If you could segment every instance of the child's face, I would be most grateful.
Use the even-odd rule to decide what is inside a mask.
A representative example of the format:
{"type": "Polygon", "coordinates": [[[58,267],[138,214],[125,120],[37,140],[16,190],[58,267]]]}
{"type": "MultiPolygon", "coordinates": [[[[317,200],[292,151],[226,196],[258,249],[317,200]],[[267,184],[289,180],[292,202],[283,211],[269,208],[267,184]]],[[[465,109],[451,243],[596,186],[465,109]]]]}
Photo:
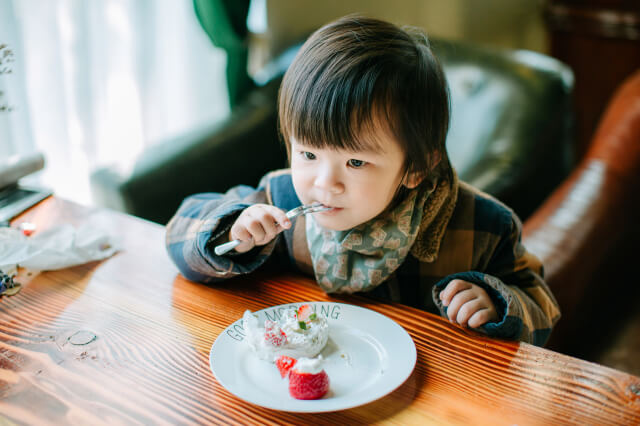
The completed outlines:
{"type": "Polygon", "coordinates": [[[293,184],[296,192],[303,204],[318,202],[331,207],[331,210],[314,214],[314,218],[318,224],[325,228],[333,230],[348,230],[375,217],[385,210],[392,200],[403,179],[405,156],[398,143],[391,136],[379,136],[383,150],[379,152],[367,151],[355,152],[325,148],[321,149],[309,147],[291,137],[291,164],[293,184]]]}

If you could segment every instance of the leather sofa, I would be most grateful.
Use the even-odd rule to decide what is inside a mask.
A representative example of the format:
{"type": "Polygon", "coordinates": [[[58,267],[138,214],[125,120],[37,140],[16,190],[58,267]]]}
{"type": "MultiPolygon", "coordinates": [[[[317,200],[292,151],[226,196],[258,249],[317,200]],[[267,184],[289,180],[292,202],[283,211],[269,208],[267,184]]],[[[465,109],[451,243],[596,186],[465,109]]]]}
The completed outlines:
{"type": "Polygon", "coordinates": [[[636,265],[640,235],[640,128],[640,69],[622,84],[613,96],[600,121],[586,154],[563,182],[524,224],[523,240],[528,249],[541,259],[545,268],[545,277],[560,305],[563,316],[553,331],[548,347],[566,353],[594,361],[604,361],[615,367],[640,375],[640,283],[637,277],[636,265]]]}

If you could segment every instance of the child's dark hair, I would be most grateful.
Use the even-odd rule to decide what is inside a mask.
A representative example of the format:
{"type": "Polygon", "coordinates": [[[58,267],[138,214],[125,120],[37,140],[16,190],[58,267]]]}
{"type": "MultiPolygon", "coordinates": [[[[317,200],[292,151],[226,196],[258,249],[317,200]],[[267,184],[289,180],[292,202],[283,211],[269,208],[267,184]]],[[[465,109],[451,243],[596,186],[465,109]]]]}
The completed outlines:
{"type": "Polygon", "coordinates": [[[440,65],[431,50],[426,35],[416,28],[403,28],[377,19],[349,15],[318,29],[303,45],[284,76],[279,95],[279,127],[289,152],[291,137],[317,148],[331,147],[355,151],[365,148],[377,150],[377,141],[363,138],[373,130],[376,117],[382,118],[406,154],[405,174],[436,175],[452,179],[452,171],[446,151],[445,142],[449,124],[449,93],[445,77],[440,65]]]}

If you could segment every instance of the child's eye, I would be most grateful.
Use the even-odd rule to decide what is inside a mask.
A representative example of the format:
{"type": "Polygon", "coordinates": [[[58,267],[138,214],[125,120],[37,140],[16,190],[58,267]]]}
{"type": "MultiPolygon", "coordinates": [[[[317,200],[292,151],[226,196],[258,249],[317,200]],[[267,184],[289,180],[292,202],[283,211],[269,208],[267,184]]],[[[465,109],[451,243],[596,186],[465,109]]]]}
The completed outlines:
{"type": "Polygon", "coordinates": [[[359,168],[363,167],[366,163],[364,161],[355,159],[352,159],[348,160],[348,165],[351,167],[355,168],[359,168]]]}
{"type": "Polygon", "coordinates": [[[308,160],[312,160],[316,159],[316,158],[315,154],[311,153],[312,152],[303,151],[302,154],[304,158],[308,160]]]}

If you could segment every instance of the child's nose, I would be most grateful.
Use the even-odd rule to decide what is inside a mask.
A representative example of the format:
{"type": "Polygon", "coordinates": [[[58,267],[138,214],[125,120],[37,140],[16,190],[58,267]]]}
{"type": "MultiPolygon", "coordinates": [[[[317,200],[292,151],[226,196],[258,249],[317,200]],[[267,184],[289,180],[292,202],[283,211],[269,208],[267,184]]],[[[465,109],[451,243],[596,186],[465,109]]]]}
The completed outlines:
{"type": "Polygon", "coordinates": [[[328,192],[332,194],[339,194],[344,192],[344,186],[338,173],[331,167],[321,167],[315,179],[314,185],[318,188],[324,191],[328,192]]]}

